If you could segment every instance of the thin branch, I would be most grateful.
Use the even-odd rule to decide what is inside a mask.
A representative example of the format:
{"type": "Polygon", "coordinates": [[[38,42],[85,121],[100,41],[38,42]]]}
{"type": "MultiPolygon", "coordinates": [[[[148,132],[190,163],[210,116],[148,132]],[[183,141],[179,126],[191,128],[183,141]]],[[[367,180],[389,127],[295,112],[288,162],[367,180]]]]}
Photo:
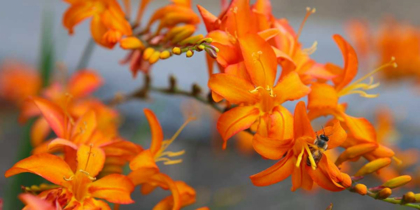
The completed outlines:
{"type": "Polygon", "coordinates": [[[80,70],[86,68],[89,61],[93,52],[95,45],[95,40],[94,42],[93,38],[90,38],[84,49],[83,53],[77,66],[76,70],[80,70]]]}

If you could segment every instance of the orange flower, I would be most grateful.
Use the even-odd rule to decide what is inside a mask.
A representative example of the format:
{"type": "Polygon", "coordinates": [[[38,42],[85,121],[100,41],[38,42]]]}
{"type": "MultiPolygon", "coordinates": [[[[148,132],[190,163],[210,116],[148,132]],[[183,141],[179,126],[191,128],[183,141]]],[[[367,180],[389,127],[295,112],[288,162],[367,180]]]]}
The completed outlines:
{"type": "MultiPolygon", "coordinates": [[[[48,142],[35,149],[34,153],[52,152],[61,150],[64,151],[65,159],[73,170],[77,167],[76,162],[71,162],[77,151],[82,145],[90,145],[106,154],[107,158],[113,158],[114,161],[122,162],[117,165],[122,165],[134,158],[135,155],[143,150],[140,146],[134,144],[128,141],[123,140],[117,136],[109,136],[102,133],[97,126],[98,122],[94,110],[89,110],[75,122],[73,120],[66,112],[55,104],[47,100],[40,98],[33,98],[33,101],[40,110],[49,127],[54,131],[58,138],[48,142]]],[[[117,171],[114,167],[115,172],[122,172],[120,167],[117,171]]]]}
{"type": "Polygon", "coordinates": [[[0,98],[10,101],[14,103],[19,106],[23,104],[21,103],[29,96],[37,95],[41,88],[41,79],[37,71],[22,63],[15,61],[9,61],[3,63],[0,68],[0,98]]]}
{"type": "Polygon", "coordinates": [[[132,171],[128,176],[135,185],[142,185],[142,193],[147,194],[154,190],[158,186],[164,189],[170,189],[173,195],[164,199],[154,208],[159,209],[170,209],[171,205],[173,210],[179,209],[183,206],[189,204],[195,200],[195,192],[183,182],[175,182],[168,176],[160,172],[159,168],[156,163],[158,162],[162,162],[166,165],[176,164],[182,162],[182,159],[173,160],[169,157],[176,157],[182,155],[185,151],[174,152],[166,151],[167,147],[173,142],[183,129],[192,119],[188,119],[172,137],[171,139],[164,141],[163,132],[158,120],[152,111],[148,109],[143,109],[150,126],[152,134],[152,142],[150,148],[142,151],[131,161],[129,166],[132,171]]]}
{"type": "MultiPolygon", "coordinates": [[[[316,148],[315,141],[319,140],[318,135],[325,134],[329,139],[327,148],[332,149],[342,144],[346,139],[347,135],[340,125],[339,121],[334,121],[334,125],[326,127],[324,131],[314,132],[307,115],[304,102],[299,102],[296,106],[294,115],[293,130],[293,138],[286,140],[281,139],[277,140],[272,140],[270,145],[273,150],[277,150],[283,157],[280,161],[271,167],[261,172],[250,177],[254,185],[259,186],[267,186],[282,181],[292,174],[292,192],[301,187],[310,191],[314,182],[323,188],[332,191],[340,191],[351,186],[351,178],[346,174],[341,172],[328,158],[325,154],[321,156],[318,164],[311,148],[316,148]]],[[[271,155],[272,151],[267,150],[267,156],[271,155]]],[[[276,138],[276,136],[271,136],[271,138],[276,138]]],[[[318,148],[322,150],[326,148],[318,148]]]]}
{"type": "Polygon", "coordinates": [[[98,180],[95,178],[101,170],[105,161],[105,154],[100,149],[81,145],[77,152],[77,168],[74,173],[66,162],[57,156],[45,153],[31,156],[18,162],[4,174],[8,177],[25,172],[34,173],[59,186],[63,191],[62,193],[68,195],[69,199],[62,207],[69,209],[86,209],[91,208],[110,209],[106,203],[95,198],[104,199],[111,203],[126,204],[135,202],[129,196],[134,189],[134,185],[126,176],[118,174],[112,174],[104,177],[98,180]]]}
{"type": "Polygon", "coordinates": [[[212,74],[207,86],[212,90],[213,99],[217,102],[224,98],[230,103],[239,105],[222,114],[218,121],[217,127],[226,145],[226,141],[235,134],[250,127],[255,122],[259,122],[264,121],[265,126],[258,127],[258,132],[267,133],[267,130],[278,121],[271,120],[274,113],[278,113],[282,116],[289,114],[288,110],[282,107],[281,104],[286,101],[296,100],[303,97],[309,93],[310,89],[302,83],[297,73],[292,72],[276,83],[275,78],[277,70],[276,56],[270,45],[256,34],[248,34],[239,40],[242,54],[248,78],[242,78],[226,73],[212,74]]]}
{"type": "Polygon", "coordinates": [[[109,48],[113,48],[116,43],[118,43],[123,36],[129,36],[133,33],[129,22],[125,19],[125,15],[120,6],[116,0],[64,0],[72,6],[65,12],[63,19],[63,25],[68,29],[70,34],[73,34],[75,26],[87,18],[92,17],[91,26],[91,31],[93,39],[102,46],[109,48]]]}

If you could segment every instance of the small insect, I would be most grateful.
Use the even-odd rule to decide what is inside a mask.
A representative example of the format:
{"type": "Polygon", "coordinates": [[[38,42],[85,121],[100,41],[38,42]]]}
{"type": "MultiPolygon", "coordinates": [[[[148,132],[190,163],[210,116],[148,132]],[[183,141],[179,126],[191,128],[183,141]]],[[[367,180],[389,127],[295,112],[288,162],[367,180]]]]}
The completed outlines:
{"type": "MultiPolygon", "coordinates": [[[[316,164],[320,161],[323,155],[323,152],[327,151],[329,138],[326,134],[325,136],[325,130],[324,133],[318,136],[319,135],[316,135],[316,139],[313,146],[312,144],[310,147],[310,150],[316,164]]],[[[311,167],[311,163],[309,157],[307,159],[307,165],[311,167]]]]}

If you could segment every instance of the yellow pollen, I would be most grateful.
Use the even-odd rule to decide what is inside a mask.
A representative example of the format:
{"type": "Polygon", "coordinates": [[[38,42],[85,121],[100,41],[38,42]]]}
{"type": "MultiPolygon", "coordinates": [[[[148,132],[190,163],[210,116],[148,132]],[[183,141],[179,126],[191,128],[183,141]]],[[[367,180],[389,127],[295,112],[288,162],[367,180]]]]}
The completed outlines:
{"type": "Polygon", "coordinates": [[[64,177],[62,178],[66,181],[70,181],[74,179],[74,175],[73,175],[68,178],[64,177]]]}
{"type": "Polygon", "coordinates": [[[79,172],[80,172],[88,176],[88,177],[91,181],[95,181],[96,179],[96,177],[94,177],[90,176],[90,175],[87,171],[83,170],[79,170],[79,172]]]}
{"type": "Polygon", "coordinates": [[[238,10],[238,7],[235,7],[232,9],[233,13],[237,14],[238,10]]]}
{"type": "Polygon", "coordinates": [[[301,164],[303,153],[304,153],[304,149],[303,147],[299,155],[296,163],[296,167],[300,167],[300,162],[301,164]]]}
{"type": "Polygon", "coordinates": [[[316,166],[317,168],[315,161],[309,148],[307,144],[306,143],[304,148],[306,149],[306,150],[308,154],[308,157],[310,161],[312,169],[315,170],[316,170],[316,166]]]}
{"type": "Polygon", "coordinates": [[[370,90],[375,88],[379,86],[381,84],[379,83],[373,83],[373,79],[372,75],[390,66],[394,67],[394,69],[397,65],[394,57],[391,57],[391,61],[383,65],[372,71],[367,74],[349,85],[341,90],[340,90],[338,94],[340,97],[345,95],[352,94],[359,94],[361,97],[372,98],[379,96],[379,94],[369,94],[362,90],[370,90]],[[369,78],[369,82],[367,83],[363,83],[361,82],[368,78],[369,78]]]}
{"type": "Polygon", "coordinates": [[[258,86],[254,89],[249,91],[251,93],[256,93],[261,89],[265,90],[269,92],[270,97],[274,97],[272,98],[276,97],[276,94],[274,94],[274,90],[267,85],[268,86],[264,89],[262,86],[258,86]]]}
{"type": "Polygon", "coordinates": [[[312,54],[317,50],[317,46],[318,42],[316,40],[312,45],[311,47],[304,49],[303,48],[303,52],[307,54],[307,55],[311,55],[312,54]]]}

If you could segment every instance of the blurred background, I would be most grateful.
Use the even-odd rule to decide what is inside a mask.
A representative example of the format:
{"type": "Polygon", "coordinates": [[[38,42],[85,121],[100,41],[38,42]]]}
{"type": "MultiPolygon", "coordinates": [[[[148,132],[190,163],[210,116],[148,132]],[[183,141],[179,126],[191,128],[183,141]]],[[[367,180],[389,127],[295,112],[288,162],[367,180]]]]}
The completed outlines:
{"type": "MultiPolygon", "coordinates": [[[[147,147],[150,143],[150,132],[143,113],[143,108],[149,108],[155,111],[162,125],[166,138],[170,138],[184,121],[183,109],[193,110],[198,119],[189,124],[171,147],[173,151],[185,149],[186,153],[181,164],[160,167],[175,180],[182,180],[197,190],[197,202],[184,209],[193,209],[204,206],[216,209],[325,209],[332,201],[335,209],[403,209],[405,208],[347,192],[332,193],[319,189],[312,192],[299,191],[290,193],[291,183],[290,179],[274,185],[262,188],[253,186],[248,177],[273,165],[275,161],[264,160],[253,151],[243,152],[233,138],[229,141],[227,149],[222,151],[221,145],[222,141],[215,128],[214,120],[218,117],[217,113],[207,106],[180,96],[171,96],[153,93],[148,101],[131,101],[117,107],[124,119],[120,131],[123,137],[147,147]]],[[[392,15],[397,19],[413,24],[420,23],[419,9],[420,0],[404,0],[400,1],[388,0],[299,0],[272,0],[273,14],[278,18],[288,18],[296,31],[305,15],[305,10],[307,6],[316,8],[316,13],[310,17],[305,26],[300,39],[304,47],[310,47],[314,41],[318,41],[318,49],[311,57],[321,63],[330,62],[342,65],[342,55],[330,36],[336,33],[349,37],[345,34],[345,25],[350,19],[359,18],[366,20],[375,28],[385,15],[392,15]]],[[[76,27],[74,36],[68,36],[61,23],[62,15],[68,6],[65,2],[49,0],[38,1],[22,0],[2,1],[0,9],[0,62],[13,58],[37,68],[40,50],[42,16],[44,12],[51,11],[54,24],[54,40],[56,60],[64,63],[70,72],[74,71],[84,48],[90,37],[89,20],[76,27]]],[[[403,149],[412,148],[420,148],[420,119],[418,109],[420,102],[420,89],[410,81],[391,84],[385,83],[371,92],[380,94],[379,98],[367,99],[354,95],[343,98],[341,102],[349,102],[349,115],[364,117],[374,122],[375,111],[381,106],[386,106],[392,110],[399,136],[398,146],[403,149]]],[[[129,93],[143,84],[142,75],[133,79],[128,67],[119,65],[119,61],[124,58],[126,52],[117,47],[112,51],[96,46],[88,66],[104,76],[105,84],[95,95],[102,99],[111,99],[116,92],[129,93]]],[[[167,60],[160,61],[154,66],[151,74],[153,85],[159,87],[167,87],[169,75],[175,75],[180,88],[189,90],[194,82],[199,84],[206,94],[208,76],[203,53],[196,53],[193,57],[188,59],[183,56],[175,56],[167,60]]],[[[4,102],[0,103],[0,174],[2,174],[17,161],[17,150],[23,137],[21,125],[17,122],[18,110],[4,102]]],[[[134,196],[136,203],[129,206],[122,206],[121,209],[150,209],[169,192],[158,190],[147,196],[141,196],[138,189],[134,196]]],[[[214,14],[219,14],[220,8],[219,1],[194,0],[193,5],[200,4],[214,14]]],[[[145,14],[146,18],[157,8],[169,2],[164,0],[155,0],[149,7],[145,14]]],[[[8,194],[5,187],[8,180],[0,175],[0,198],[8,194]]],[[[360,72],[370,71],[375,67],[361,64],[360,72]]],[[[292,111],[295,103],[285,103],[285,107],[292,111]]],[[[368,186],[375,186],[381,183],[367,180],[368,186]]],[[[203,25],[197,33],[207,34],[203,25]]],[[[139,2],[134,0],[134,9],[139,2]]]]}

